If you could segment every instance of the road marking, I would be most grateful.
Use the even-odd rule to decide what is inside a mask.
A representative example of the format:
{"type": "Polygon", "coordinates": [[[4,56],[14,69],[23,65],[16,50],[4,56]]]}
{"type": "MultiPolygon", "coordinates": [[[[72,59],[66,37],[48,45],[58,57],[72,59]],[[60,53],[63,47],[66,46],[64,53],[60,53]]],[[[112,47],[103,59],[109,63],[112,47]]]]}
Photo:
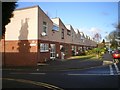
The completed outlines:
{"type": "Polygon", "coordinates": [[[45,75],[47,73],[32,73],[20,72],[14,72],[9,74],[32,74],[37,75],[35,74],[41,75],[45,75]]]}
{"type": "MultiPolygon", "coordinates": [[[[110,74],[68,74],[66,75],[73,76],[82,76],[83,75],[85,76],[92,75],[90,76],[94,75],[92,76],[96,75],[100,76],[98,75],[103,76],[110,76],[110,74]]],[[[115,74],[113,75],[117,75],[119,74],[115,74]]]]}
{"type": "Polygon", "coordinates": [[[34,74],[45,75],[47,73],[28,73],[30,74],[34,74]]]}
{"type": "Polygon", "coordinates": [[[108,65],[113,63],[113,61],[104,60],[103,63],[103,65],[108,65]]]}
{"type": "Polygon", "coordinates": [[[81,70],[85,70],[97,68],[108,66],[109,65],[103,65],[105,66],[100,65],[102,66],[97,66],[84,68],[77,68],[73,69],[75,68],[71,69],[59,70],[60,71],[68,71],[81,70]]]}
{"type": "Polygon", "coordinates": [[[114,75],[112,65],[109,65],[110,71],[110,75],[114,75]]]}
{"type": "Polygon", "coordinates": [[[17,81],[18,82],[31,84],[44,87],[49,89],[56,90],[65,90],[63,89],[58,87],[50,84],[40,82],[28,80],[23,79],[19,79],[9,78],[0,78],[0,79],[4,80],[17,81]]]}
{"type": "Polygon", "coordinates": [[[117,67],[116,63],[114,63],[115,68],[118,74],[120,73],[118,66],[117,67]]]}
{"type": "Polygon", "coordinates": [[[1,69],[4,70],[11,70],[20,71],[25,69],[12,69],[8,68],[10,69],[1,69]]]}

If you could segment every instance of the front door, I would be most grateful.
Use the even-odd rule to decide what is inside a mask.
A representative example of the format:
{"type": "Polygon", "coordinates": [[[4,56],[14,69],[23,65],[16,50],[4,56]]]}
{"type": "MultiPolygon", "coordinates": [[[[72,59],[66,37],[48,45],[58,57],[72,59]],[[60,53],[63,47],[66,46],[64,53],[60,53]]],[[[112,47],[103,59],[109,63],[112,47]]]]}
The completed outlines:
{"type": "Polygon", "coordinates": [[[51,49],[50,50],[50,59],[55,60],[56,56],[56,51],[55,44],[50,44],[51,49]]]}

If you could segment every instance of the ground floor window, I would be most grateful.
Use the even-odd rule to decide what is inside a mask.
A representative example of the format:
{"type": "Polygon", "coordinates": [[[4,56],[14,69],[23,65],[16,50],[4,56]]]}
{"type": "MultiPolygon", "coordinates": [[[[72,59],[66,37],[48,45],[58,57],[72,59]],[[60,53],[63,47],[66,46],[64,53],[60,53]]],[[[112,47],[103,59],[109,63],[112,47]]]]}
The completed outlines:
{"type": "Polygon", "coordinates": [[[76,55],[76,46],[73,46],[72,44],[72,56],[76,55]]]}
{"type": "Polygon", "coordinates": [[[40,43],[40,52],[48,52],[49,50],[49,44],[45,43],[40,43]]]}
{"type": "Polygon", "coordinates": [[[63,52],[65,51],[65,49],[63,45],[60,45],[60,51],[63,52]]]}
{"type": "Polygon", "coordinates": [[[74,46],[72,46],[72,50],[74,50],[74,46]]]}
{"type": "Polygon", "coordinates": [[[78,47],[78,50],[81,51],[82,51],[82,47],[78,47]]]}

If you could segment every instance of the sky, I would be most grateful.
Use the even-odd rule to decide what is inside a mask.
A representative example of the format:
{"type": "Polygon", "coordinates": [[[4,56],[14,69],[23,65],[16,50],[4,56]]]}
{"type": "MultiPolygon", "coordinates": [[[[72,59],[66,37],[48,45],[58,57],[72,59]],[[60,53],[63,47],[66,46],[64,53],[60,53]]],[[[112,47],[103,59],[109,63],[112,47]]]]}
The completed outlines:
{"type": "Polygon", "coordinates": [[[87,35],[91,37],[93,37],[95,33],[100,33],[102,37],[102,39],[101,40],[105,38],[105,36],[115,29],[114,25],[118,23],[118,2],[18,2],[18,7],[16,8],[22,8],[32,6],[39,5],[40,8],[51,18],[59,17],[65,25],[66,24],[71,24],[74,29],[78,29],[82,32],[83,32],[87,35]]]}

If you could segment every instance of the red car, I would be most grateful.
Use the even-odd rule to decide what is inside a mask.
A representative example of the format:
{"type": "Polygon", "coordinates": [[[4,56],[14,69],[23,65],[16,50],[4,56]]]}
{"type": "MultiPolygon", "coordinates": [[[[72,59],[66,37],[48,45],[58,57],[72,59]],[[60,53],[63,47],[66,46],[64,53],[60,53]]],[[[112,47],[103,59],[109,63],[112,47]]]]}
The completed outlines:
{"type": "Polygon", "coordinates": [[[113,54],[112,55],[114,59],[120,59],[120,50],[115,50],[113,54]]]}

